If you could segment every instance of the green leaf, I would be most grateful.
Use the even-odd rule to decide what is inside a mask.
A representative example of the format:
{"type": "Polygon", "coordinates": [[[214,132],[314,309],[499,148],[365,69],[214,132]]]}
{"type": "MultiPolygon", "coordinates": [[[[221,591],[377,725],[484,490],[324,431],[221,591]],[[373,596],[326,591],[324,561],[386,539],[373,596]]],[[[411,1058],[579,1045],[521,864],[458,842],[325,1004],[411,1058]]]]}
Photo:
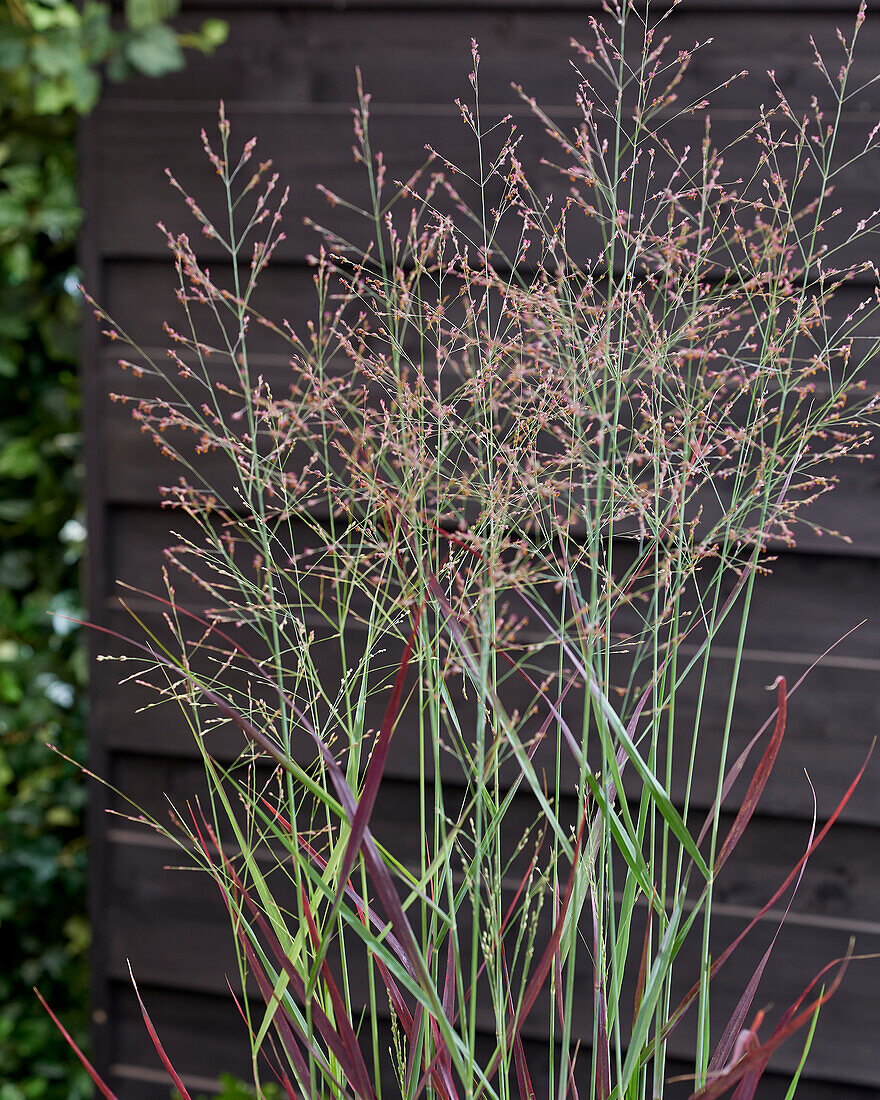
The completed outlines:
{"type": "Polygon", "coordinates": [[[37,473],[42,463],[40,455],[30,438],[11,439],[0,451],[0,477],[19,479],[30,477],[37,473]]]}
{"type": "MultiPolygon", "coordinates": [[[[80,114],[87,114],[96,104],[100,95],[101,85],[100,77],[96,71],[85,66],[83,66],[72,72],[70,78],[72,87],[74,92],[73,105],[80,114]]],[[[70,212],[75,212],[78,220],[78,211],[74,209],[70,212]]]]}
{"type": "Polygon", "coordinates": [[[151,27],[175,16],[178,12],[180,5],[178,0],[126,0],[125,7],[125,17],[128,24],[133,30],[140,30],[151,27]]]}
{"type": "Polygon", "coordinates": [[[55,32],[39,38],[31,51],[31,59],[37,70],[42,74],[49,77],[56,77],[73,70],[83,63],[75,51],[75,39],[69,34],[55,32]]]}
{"type": "Polygon", "coordinates": [[[69,79],[65,76],[54,80],[42,79],[37,83],[34,94],[34,109],[39,114],[58,114],[71,104],[73,97],[72,90],[69,79]]]}
{"type": "Polygon", "coordinates": [[[158,76],[168,72],[180,70],[185,64],[183,52],[174,29],[164,25],[157,25],[135,33],[125,42],[124,51],[127,59],[135,69],[149,76],[158,76]]]}
{"type": "Polygon", "coordinates": [[[210,49],[214,49],[224,44],[227,40],[229,32],[229,25],[225,20],[217,19],[207,19],[202,22],[199,33],[201,37],[210,49]]]}
{"type": "Polygon", "coordinates": [[[27,42],[23,33],[17,28],[3,27],[0,31],[0,72],[11,72],[23,66],[25,62],[27,51],[27,42]]]}

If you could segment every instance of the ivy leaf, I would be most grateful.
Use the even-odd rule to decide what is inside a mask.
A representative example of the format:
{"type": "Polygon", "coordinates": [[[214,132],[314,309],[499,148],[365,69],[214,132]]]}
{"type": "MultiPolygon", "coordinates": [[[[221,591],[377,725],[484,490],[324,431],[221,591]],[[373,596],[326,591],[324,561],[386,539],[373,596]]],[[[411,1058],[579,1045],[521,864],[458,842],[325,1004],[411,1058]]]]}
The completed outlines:
{"type": "Polygon", "coordinates": [[[183,52],[180,46],[176,32],[170,27],[165,25],[156,25],[137,32],[127,39],[124,48],[125,56],[134,68],[149,76],[158,76],[165,73],[182,69],[185,63],[183,52]]]}

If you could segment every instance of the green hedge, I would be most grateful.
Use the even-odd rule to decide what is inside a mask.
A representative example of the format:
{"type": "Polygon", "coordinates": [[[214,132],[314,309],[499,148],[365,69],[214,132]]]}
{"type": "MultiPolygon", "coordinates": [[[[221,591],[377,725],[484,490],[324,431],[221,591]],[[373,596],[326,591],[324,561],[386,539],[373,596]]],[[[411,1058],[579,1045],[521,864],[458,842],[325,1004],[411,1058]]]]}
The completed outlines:
{"type": "Polygon", "coordinates": [[[121,81],[134,71],[156,76],[183,67],[185,47],[209,51],[224,41],[225,24],[209,19],[196,31],[182,35],[167,22],[177,14],[178,0],[127,0],[123,20],[111,21],[110,3],[57,0],[0,0],[0,531],[0,894],[0,1100],[78,1100],[92,1094],[88,1081],[31,991],[36,985],[80,1042],[87,1045],[88,1013],[86,858],[83,818],[86,791],[77,767],[46,748],[47,742],[78,761],[85,758],[85,660],[79,630],[64,615],[79,616],[78,568],[84,545],[76,367],[80,313],[75,245],[81,214],[77,204],[75,142],[77,119],[97,103],[103,75],[121,81]]]}

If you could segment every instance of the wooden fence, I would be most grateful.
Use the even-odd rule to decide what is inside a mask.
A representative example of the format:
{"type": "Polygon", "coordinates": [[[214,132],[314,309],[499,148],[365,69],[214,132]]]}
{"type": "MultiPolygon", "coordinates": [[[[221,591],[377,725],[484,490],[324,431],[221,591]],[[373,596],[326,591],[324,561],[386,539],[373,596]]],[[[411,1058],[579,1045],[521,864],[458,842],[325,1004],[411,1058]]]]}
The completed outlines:
{"type": "MultiPolygon", "coordinates": [[[[506,109],[515,104],[509,81],[521,83],[563,121],[573,116],[575,78],[567,63],[570,37],[586,37],[586,19],[600,6],[587,0],[228,0],[184,2],[183,26],[209,14],[229,20],[230,41],[213,59],[191,58],[185,71],[152,83],[144,78],[111,88],[82,131],[82,196],[87,215],[82,256],[87,285],[113,316],[149,349],[163,347],[162,321],[175,313],[172,274],[158,220],[179,231],[193,228],[186,210],[163,176],[166,165],[198,197],[211,192],[212,173],[200,150],[199,130],[213,128],[222,96],[239,142],[254,134],[292,189],[285,241],[262,291],[265,311],[297,320],[311,312],[311,274],[304,260],[317,242],[304,217],[347,228],[345,211],[328,212],[318,181],[345,195],[360,186],[350,150],[356,64],[373,96],[374,137],[399,179],[423,160],[425,142],[463,160],[470,155],[454,98],[467,93],[470,37],[480,40],[483,102],[506,109]]],[[[817,507],[815,520],[852,536],[851,544],[806,533],[797,549],[781,552],[770,577],[759,584],[747,645],[733,747],[744,744],[772,707],[765,686],[781,672],[793,683],[826,647],[864,621],[807,680],[792,700],[787,743],[740,860],[718,884],[721,933],[732,935],[774,890],[807,842],[813,805],[804,767],[816,786],[821,822],[856,772],[880,723],[880,466],[841,468],[841,487],[817,507]]],[[[96,788],[91,822],[96,1060],[125,1100],[168,1097],[169,1087],[132,997],[126,960],[130,960],[163,1041],[194,1087],[208,1090],[219,1071],[248,1075],[247,1039],[225,984],[235,972],[228,918],[203,877],[163,869],[176,855],[142,828],[103,811],[119,800],[96,788]]],[[[158,487],[176,475],[109,392],[131,384],[119,378],[116,349],[89,325],[83,359],[87,437],[91,619],[127,630],[117,579],[158,591],[162,548],[169,540],[169,516],[159,510],[158,487]]],[[[804,108],[816,81],[808,35],[833,50],[836,24],[851,26],[858,4],[802,0],[690,0],[668,23],[676,43],[715,38],[694,60],[690,81],[709,88],[739,69],[754,74],[722,92],[712,118],[717,139],[743,128],[759,102],[772,102],[768,68],[804,108]]],[[[861,953],[880,952],[880,765],[877,761],[807,872],[755,1004],[787,1005],[821,964],[843,953],[852,934],[861,953]]],[[[134,684],[117,684],[125,666],[92,661],[91,767],[145,808],[160,812],[164,792],[178,799],[202,787],[191,736],[169,710],[141,710],[149,698],[134,684]]],[[[822,1014],[803,1089],[804,1100],[857,1100],[880,1095],[880,962],[853,964],[839,993],[822,1014]]],[[[378,828],[399,830],[415,815],[411,760],[400,750],[391,762],[378,828]]],[[[880,156],[873,156],[840,190],[838,205],[862,215],[879,205],[880,156]]],[[[842,121],[842,142],[855,150],[880,113],[880,83],[852,100],[842,121]]],[[[739,964],[724,972],[722,998],[735,998],[776,928],[769,914],[739,964]]],[[[800,1051],[796,1043],[780,1052],[759,1096],[782,1097],[800,1051]]],[[[861,78],[880,65],[880,22],[867,20],[858,67],[861,78]]],[[[282,378],[284,360],[266,351],[260,367],[282,378]]],[[[206,240],[202,250],[220,269],[221,254],[206,240]]],[[[684,1056],[692,1037],[682,1029],[676,1052],[684,1056]]],[[[93,643],[93,658],[109,648],[99,640],[93,643]]],[[[846,298],[856,303],[861,289],[851,285],[846,298]]]]}

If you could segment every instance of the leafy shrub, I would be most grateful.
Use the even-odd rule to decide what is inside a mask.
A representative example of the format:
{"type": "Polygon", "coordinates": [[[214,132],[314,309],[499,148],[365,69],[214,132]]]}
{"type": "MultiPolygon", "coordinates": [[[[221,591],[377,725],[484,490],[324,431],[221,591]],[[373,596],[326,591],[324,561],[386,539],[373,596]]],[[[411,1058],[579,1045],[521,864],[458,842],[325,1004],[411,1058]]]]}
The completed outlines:
{"type": "MultiPolygon", "coordinates": [[[[230,223],[215,224],[187,197],[202,230],[229,254],[231,286],[218,286],[185,236],[166,232],[186,316],[167,365],[154,362],[96,305],[109,336],[135,349],[122,366],[154,381],[155,397],[130,400],[136,418],[183,471],[165,502],[179,514],[180,541],[168,549],[167,636],[128,641],[139,675],[187,715],[210,785],[210,804],[174,807],[172,828],[154,821],[215,883],[240,955],[241,982],[256,982],[266,1008],[240,1004],[251,1034],[255,1079],[276,1077],[287,1096],[376,1097],[380,1084],[405,1096],[533,1097],[536,1074],[548,1074],[547,1095],[646,1098],[663,1094],[668,1038],[691,1011],[696,1033],[693,1097],[752,1097],[774,1050],[817,1018],[849,960],[827,964],[765,1034],[752,1010],[768,950],[719,1038],[708,1031],[713,980],[759,917],[720,954],[709,954],[715,883],[751,819],[783,742],[789,687],[778,677],[776,709],[736,761],[729,759],[733,707],[753,588],[774,544],[791,544],[815,497],[834,486],[828,463],[865,454],[877,399],[863,391],[853,350],[854,329],[876,300],[838,326],[827,319],[834,293],[857,272],[877,278],[873,265],[832,260],[822,243],[835,164],[834,126],[794,112],[785,96],[743,136],[757,143],[753,177],[730,185],[710,134],[693,152],[673,150],[663,136],[670,119],[705,110],[705,101],[676,102],[691,52],[671,59],[635,4],[620,2],[577,51],[579,126],[569,134],[522,94],[555,145],[564,197],[554,203],[529,183],[515,125],[481,117],[477,44],[473,44],[473,103],[460,106],[476,150],[472,166],[440,158],[405,185],[392,185],[372,142],[367,94],[355,112],[355,155],[366,171],[369,205],[326,191],[363,217],[367,246],[327,233],[315,263],[316,318],[302,330],[258,312],[256,286],[279,241],[282,207],[268,163],[251,173],[252,140],[235,159],[222,108],[219,147],[202,137],[225,197],[230,223]],[[372,833],[387,758],[404,725],[416,738],[419,828],[382,838],[372,833]],[[291,359],[281,392],[252,363],[250,333],[259,326],[274,334],[291,359]],[[244,736],[242,757],[228,769],[211,755],[213,731],[231,724],[244,736]],[[703,753],[719,776],[704,821],[697,821],[693,779],[703,753]],[[550,1039],[543,1063],[529,1063],[523,1037],[537,1015],[550,1039]],[[749,781],[731,826],[722,833],[720,807],[744,768],[749,781]],[[708,672],[723,629],[736,651],[722,682],[708,672]],[[205,480],[200,455],[225,455],[232,488],[205,480]],[[196,613],[179,594],[190,583],[209,608],[196,613]],[[694,940],[700,965],[689,974],[681,950],[694,940]],[[392,1049],[380,1038],[379,1019],[391,1019],[392,1049]],[[671,798],[674,775],[683,777],[683,806],[671,798]],[[771,729],[756,765],[749,756],[771,729]]],[[[824,68],[835,112],[845,101],[863,6],[841,63],[824,68]]],[[[850,796],[851,787],[759,916],[784,896],[850,796]]],[[[877,215],[853,219],[852,241],[871,229],[877,215]]],[[[880,143],[868,123],[864,156],[880,143]]],[[[154,1036],[173,1083],[187,1094],[154,1036]]]]}
{"type": "Polygon", "coordinates": [[[37,983],[62,1011],[78,1041],[85,1043],[88,1025],[86,854],[82,817],[86,790],[75,766],[46,750],[47,741],[75,760],[85,757],[84,718],[85,659],[78,630],[65,616],[81,616],[78,571],[85,535],[80,493],[79,401],[76,370],[81,313],[74,245],[82,214],[77,203],[75,138],[78,115],[95,106],[105,63],[119,80],[135,70],[160,75],[183,64],[182,44],[209,50],[222,40],[223,25],[210,20],[198,34],[180,36],[164,20],[176,13],[176,3],[136,0],[128,5],[126,25],[118,31],[111,24],[109,3],[8,0],[0,6],[0,521],[4,535],[0,551],[0,875],[4,884],[0,901],[0,1096],[5,1100],[73,1100],[90,1095],[91,1084],[32,994],[37,983]]]}

